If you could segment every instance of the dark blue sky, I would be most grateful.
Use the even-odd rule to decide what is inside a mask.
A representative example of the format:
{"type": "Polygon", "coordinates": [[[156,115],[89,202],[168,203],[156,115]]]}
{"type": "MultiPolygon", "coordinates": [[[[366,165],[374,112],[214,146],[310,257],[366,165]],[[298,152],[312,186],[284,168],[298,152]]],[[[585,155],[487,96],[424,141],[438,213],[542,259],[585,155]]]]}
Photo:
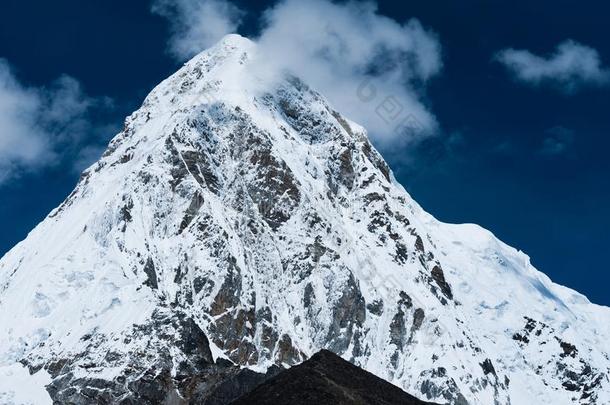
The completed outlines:
{"type": "MultiPolygon", "coordinates": [[[[549,87],[536,88],[515,82],[501,65],[492,61],[493,54],[502,49],[512,47],[544,55],[569,38],[597,49],[606,67],[610,65],[610,30],[607,23],[610,6],[602,1],[494,1],[436,0],[432,1],[379,1],[380,12],[401,22],[413,16],[438,34],[443,48],[444,69],[427,88],[426,100],[441,125],[441,134],[420,145],[416,151],[395,152],[387,156],[397,176],[420,204],[444,222],[475,222],[491,230],[504,241],[530,254],[533,264],[557,282],[578,290],[597,303],[610,305],[607,289],[610,277],[606,251],[610,242],[610,159],[606,156],[610,145],[610,88],[589,88],[568,96],[549,87]],[[544,141],[557,131],[568,131],[571,140],[561,154],[543,154],[544,141]]],[[[148,1],[89,0],[33,1],[4,0],[0,4],[0,58],[7,58],[21,82],[33,86],[43,86],[65,73],[79,80],[91,96],[109,96],[116,101],[109,118],[119,127],[124,117],[137,108],[148,91],[177,68],[178,64],[166,54],[167,26],[163,19],[150,13],[148,1]]],[[[0,256],[14,245],[71,191],[79,176],[67,167],[68,161],[36,174],[26,175],[0,187],[0,256]]],[[[252,11],[240,33],[248,35],[257,32],[257,14],[272,2],[235,2],[252,11]]]]}

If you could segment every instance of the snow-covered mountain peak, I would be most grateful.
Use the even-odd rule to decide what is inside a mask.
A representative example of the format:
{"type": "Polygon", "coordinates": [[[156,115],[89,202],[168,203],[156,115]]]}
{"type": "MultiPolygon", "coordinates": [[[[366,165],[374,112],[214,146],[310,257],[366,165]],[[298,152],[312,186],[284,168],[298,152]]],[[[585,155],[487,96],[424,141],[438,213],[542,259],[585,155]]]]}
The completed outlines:
{"type": "Polygon", "coordinates": [[[325,98],[294,76],[283,74],[272,78],[259,67],[255,43],[233,34],[209,50],[201,53],[153,90],[139,109],[126,119],[124,130],[113,139],[103,157],[83,174],[73,193],[21,243],[0,260],[0,324],[10,326],[0,331],[0,370],[8,380],[47,384],[48,401],[84,403],[95,393],[109,402],[201,401],[237,369],[229,363],[261,371],[272,365],[290,366],[302,361],[324,347],[425,399],[458,404],[608,403],[610,310],[590,304],[583,296],[555,284],[531,266],[528,256],[507,246],[476,225],[444,225],[425,212],[394,179],[387,164],[371,144],[364,129],[335,111],[325,98]],[[33,376],[28,376],[18,363],[26,365],[33,376]]]}
{"type": "Polygon", "coordinates": [[[231,34],[224,37],[219,43],[197,55],[188,62],[176,73],[156,87],[145,100],[144,107],[156,107],[163,111],[192,107],[199,105],[213,102],[219,99],[230,100],[232,95],[237,98],[236,102],[243,101],[244,93],[248,93],[248,89],[253,87],[253,77],[246,65],[252,64],[252,59],[256,54],[256,44],[248,39],[235,34],[231,34]]]}

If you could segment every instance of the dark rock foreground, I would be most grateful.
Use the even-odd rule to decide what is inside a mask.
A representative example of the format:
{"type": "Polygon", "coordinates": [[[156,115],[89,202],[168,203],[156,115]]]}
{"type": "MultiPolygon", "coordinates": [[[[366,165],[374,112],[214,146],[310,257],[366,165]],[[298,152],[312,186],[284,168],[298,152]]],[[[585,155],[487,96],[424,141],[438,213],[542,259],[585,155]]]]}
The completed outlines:
{"type": "Polygon", "coordinates": [[[260,385],[255,389],[232,403],[234,405],[276,405],[280,404],[293,405],[392,405],[420,405],[432,403],[419,400],[384,380],[344,360],[331,352],[323,350],[301,364],[284,371],[260,385]]]}

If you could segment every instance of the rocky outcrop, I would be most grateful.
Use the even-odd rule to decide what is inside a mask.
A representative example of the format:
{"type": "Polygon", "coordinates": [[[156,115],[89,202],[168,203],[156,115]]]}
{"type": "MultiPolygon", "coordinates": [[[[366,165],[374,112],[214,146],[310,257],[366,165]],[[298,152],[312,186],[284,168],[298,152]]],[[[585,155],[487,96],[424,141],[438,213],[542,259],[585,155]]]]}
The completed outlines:
{"type": "Polygon", "coordinates": [[[268,405],[284,404],[299,405],[308,405],[312,404],[329,405],[416,405],[434,404],[419,400],[374,375],[359,368],[328,351],[321,351],[305,362],[283,372],[261,384],[251,392],[237,399],[233,405],[249,405],[253,404],[268,405]]]}

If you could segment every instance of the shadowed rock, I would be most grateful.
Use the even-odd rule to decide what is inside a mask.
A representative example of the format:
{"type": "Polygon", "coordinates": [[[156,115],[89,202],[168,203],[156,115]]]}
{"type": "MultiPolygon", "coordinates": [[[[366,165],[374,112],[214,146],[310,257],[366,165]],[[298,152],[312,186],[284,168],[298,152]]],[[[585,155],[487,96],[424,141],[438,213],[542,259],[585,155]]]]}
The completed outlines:
{"type": "Polygon", "coordinates": [[[316,404],[321,405],[422,405],[431,403],[422,401],[408,394],[397,387],[359,368],[328,351],[323,350],[304,363],[289,369],[270,379],[231,404],[236,405],[275,405],[279,404],[302,405],[316,404]]]}

